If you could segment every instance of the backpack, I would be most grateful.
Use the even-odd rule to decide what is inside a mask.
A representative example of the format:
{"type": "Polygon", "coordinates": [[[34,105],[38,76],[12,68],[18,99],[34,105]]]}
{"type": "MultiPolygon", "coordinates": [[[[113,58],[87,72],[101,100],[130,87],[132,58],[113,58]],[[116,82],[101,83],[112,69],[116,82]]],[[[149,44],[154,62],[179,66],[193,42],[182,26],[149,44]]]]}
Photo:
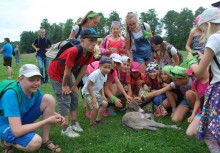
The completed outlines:
{"type": "MultiPolygon", "coordinates": [[[[7,90],[12,89],[16,92],[18,100],[18,105],[20,106],[22,102],[22,99],[19,87],[18,88],[18,83],[20,83],[16,80],[2,80],[4,81],[0,81],[0,99],[2,96],[7,90]]],[[[4,115],[4,110],[2,109],[0,109],[0,115],[4,115]]],[[[34,93],[36,96],[37,97],[39,97],[39,92],[38,90],[34,93]]]]}
{"type": "MultiPolygon", "coordinates": [[[[179,58],[179,64],[183,62],[183,57],[181,53],[177,50],[177,54],[179,58]]],[[[167,47],[167,51],[170,57],[171,58],[172,58],[171,49],[173,46],[172,45],[168,45],[167,47]]]]}
{"type": "Polygon", "coordinates": [[[67,39],[65,40],[52,45],[50,49],[46,52],[46,56],[51,60],[57,60],[60,55],[67,49],[71,47],[75,46],[78,48],[78,52],[80,53],[81,56],[82,48],[83,47],[79,48],[75,45],[79,45],[80,43],[81,42],[74,38],[71,39],[67,39]]]}

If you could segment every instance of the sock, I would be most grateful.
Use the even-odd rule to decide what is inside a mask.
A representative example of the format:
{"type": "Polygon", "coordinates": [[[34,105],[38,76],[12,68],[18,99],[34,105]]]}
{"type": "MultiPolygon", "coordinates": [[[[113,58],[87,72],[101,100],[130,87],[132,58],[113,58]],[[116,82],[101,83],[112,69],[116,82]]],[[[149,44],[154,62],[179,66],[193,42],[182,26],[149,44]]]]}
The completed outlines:
{"type": "Polygon", "coordinates": [[[66,129],[70,126],[68,125],[64,125],[62,129],[64,130],[62,131],[66,131],[66,129]]]}
{"type": "Polygon", "coordinates": [[[76,120],[71,120],[71,125],[76,125],[76,120]]]}

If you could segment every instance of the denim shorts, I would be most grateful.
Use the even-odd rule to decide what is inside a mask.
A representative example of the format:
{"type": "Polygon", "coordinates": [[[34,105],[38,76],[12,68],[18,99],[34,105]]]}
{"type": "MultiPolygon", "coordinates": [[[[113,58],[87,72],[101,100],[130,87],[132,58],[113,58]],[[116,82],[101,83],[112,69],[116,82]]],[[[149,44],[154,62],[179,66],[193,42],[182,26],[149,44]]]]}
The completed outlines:
{"type": "Polygon", "coordinates": [[[183,98],[180,102],[179,106],[180,105],[182,105],[188,108],[192,108],[191,107],[186,99],[183,98]]]}
{"type": "Polygon", "coordinates": [[[146,59],[142,58],[143,57],[133,56],[133,61],[136,62],[141,63],[139,64],[144,64],[146,60],[147,61],[151,61],[151,57],[150,57],[146,59]]]}

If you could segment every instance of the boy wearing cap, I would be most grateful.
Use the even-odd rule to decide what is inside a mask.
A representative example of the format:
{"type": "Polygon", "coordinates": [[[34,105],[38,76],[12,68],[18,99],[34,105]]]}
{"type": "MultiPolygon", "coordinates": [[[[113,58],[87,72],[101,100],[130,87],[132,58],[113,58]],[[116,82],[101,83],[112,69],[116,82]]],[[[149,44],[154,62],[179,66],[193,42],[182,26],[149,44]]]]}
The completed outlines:
{"type": "Polygon", "coordinates": [[[191,89],[192,81],[192,79],[185,74],[186,69],[179,66],[176,66],[171,70],[170,75],[173,81],[168,85],[160,89],[149,93],[147,96],[139,98],[140,97],[135,98],[136,100],[140,100],[148,98],[152,98],[161,94],[166,93],[167,99],[166,98],[163,102],[163,105],[165,108],[172,107],[172,121],[175,122],[179,122],[183,120],[186,114],[192,106],[187,102],[185,96],[185,92],[190,89],[191,89]],[[179,93],[177,95],[174,91],[173,93],[173,89],[178,89],[179,93]],[[177,106],[178,102],[179,104],[177,108],[177,106]]]}
{"type": "Polygon", "coordinates": [[[21,67],[19,71],[18,82],[18,93],[13,89],[8,89],[2,96],[0,100],[0,109],[4,113],[0,115],[0,126],[1,146],[4,152],[13,152],[14,147],[18,148],[17,149],[29,152],[38,150],[41,147],[56,152],[60,152],[61,148],[57,145],[53,144],[49,139],[50,125],[57,123],[61,123],[63,125],[65,121],[63,117],[55,112],[55,101],[52,95],[47,94],[43,95],[39,88],[41,79],[41,75],[40,71],[38,67],[32,64],[26,64],[21,67]],[[35,131],[39,129],[42,128],[42,137],[39,136],[35,131]],[[21,94],[21,104],[19,105],[17,93],[21,94]],[[41,115],[43,116],[43,120],[33,123],[41,115]]]}
{"type": "Polygon", "coordinates": [[[88,77],[88,78],[83,88],[82,89],[82,93],[84,98],[91,110],[91,114],[90,123],[91,128],[95,128],[97,123],[98,124],[101,123],[101,118],[103,114],[106,109],[108,102],[107,104],[107,100],[105,96],[103,87],[105,82],[107,81],[107,76],[109,73],[111,69],[112,61],[109,57],[102,57],[99,62],[99,68],[91,73],[88,77]]]}
{"type": "Polygon", "coordinates": [[[80,34],[80,45],[69,48],[65,51],[59,56],[59,60],[53,60],[50,64],[48,70],[52,85],[56,98],[58,104],[58,108],[61,115],[65,117],[66,124],[62,127],[61,134],[68,137],[76,137],[80,135],[73,131],[77,131],[79,132],[83,131],[78,122],[76,122],[77,117],[78,101],[78,88],[77,86],[85,74],[88,65],[93,61],[93,57],[94,53],[93,50],[97,42],[97,38],[99,38],[95,30],[91,28],[87,28],[82,30],[80,34]],[[76,62],[76,59],[78,52],[78,48],[81,48],[83,50],[81,55],[76,62]],[[74,83],[72,78],[72,74],[77,74],[77,76],[74,83]],[[69,113],[71,118],[71,122],[69,126],[69,113]]]}

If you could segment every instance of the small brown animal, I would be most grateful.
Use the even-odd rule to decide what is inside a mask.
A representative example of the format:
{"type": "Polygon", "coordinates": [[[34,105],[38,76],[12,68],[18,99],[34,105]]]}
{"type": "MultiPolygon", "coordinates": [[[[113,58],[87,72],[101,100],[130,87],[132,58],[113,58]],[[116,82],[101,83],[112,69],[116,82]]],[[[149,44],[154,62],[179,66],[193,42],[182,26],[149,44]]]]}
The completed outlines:
{"type": "Polygon", "coordinates": [[[159,129],[160,128],[166,128],[181,129],[175,125],[167,125],[160,123],[157,122],[153,120],[153,116],[152,114],[144,113],[144,110],[140,108],[140,106],[136,103],[138,102],[133,101],[130,103],[126,105],[127,109],[126,113],[123,117],[122,119],[122,123],[124,127],[130,128],[135,131],[138,131],[142,129],[154,130],[154,131],[159,129]]]}

